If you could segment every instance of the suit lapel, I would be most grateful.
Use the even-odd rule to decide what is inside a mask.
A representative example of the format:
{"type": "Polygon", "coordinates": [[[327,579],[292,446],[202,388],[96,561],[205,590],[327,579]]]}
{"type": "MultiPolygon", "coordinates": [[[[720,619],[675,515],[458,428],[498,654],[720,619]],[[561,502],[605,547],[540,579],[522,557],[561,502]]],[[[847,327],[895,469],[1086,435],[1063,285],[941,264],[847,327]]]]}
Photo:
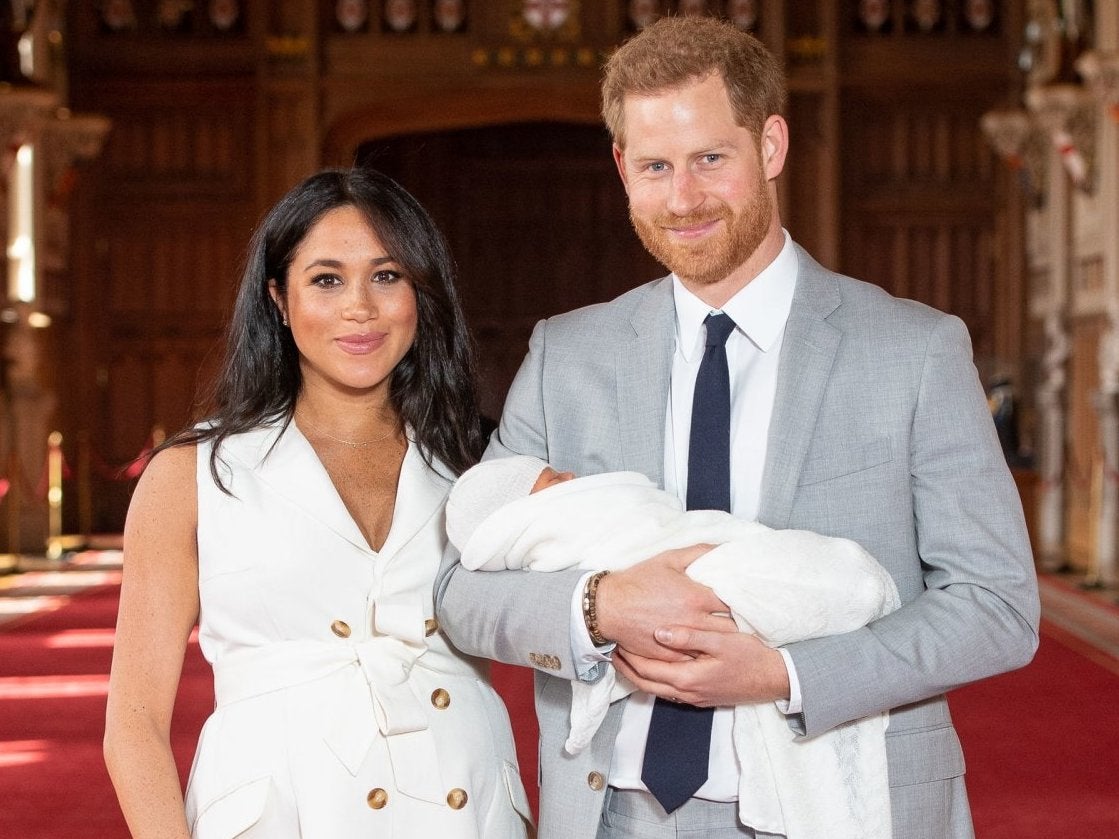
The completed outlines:
{"type": "Polygon", "coordinates": [[[843,335],[825,320],[842,303],[835,276],[824,269],[797,245],[798,269],[797,284],[783,340],[773,412],[768,437],[766,462],[763,474],[759,521],[776,528],[787,527],[801,470],[810,445],[831,369],[843,335]]]}
{"type": "Polygon", "coordinates": [[[663,487],[665,413],[667,404],[675,328],[671,279],[665,278],[650,287],[650,291],[633,313],[630,324],[632,330],[620,344],[616,358],[618,410],[621,423],[620,433],[622,468],[646,475],[663,487]]]}

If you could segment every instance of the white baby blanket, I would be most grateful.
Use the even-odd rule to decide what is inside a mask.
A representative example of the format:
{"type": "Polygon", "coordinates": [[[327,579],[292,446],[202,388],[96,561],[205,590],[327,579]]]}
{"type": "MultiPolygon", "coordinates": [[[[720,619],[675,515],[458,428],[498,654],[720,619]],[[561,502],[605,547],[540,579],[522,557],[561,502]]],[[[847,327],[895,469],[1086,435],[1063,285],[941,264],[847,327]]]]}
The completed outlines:
{"type": "MultiPolygon", "coordinates": [[[[898,593],[890,576],[874,558],[853,541],[802,531],[776,530],[717,511],[684,511],[679,501],[636,472],[616,472],[579,478],[511,502],[483,521],[463,548],[461,564],[470,569],[555,571],[576,566],[596,570],[625,568],[665,550],[706,542],[719,545],[689,566],[687,575],[713,589],[730,609],[738,627],[774,647],[804,639],[855,630],[899,607],[898,593]]],[[[884,736],[888,714],[857,720],[812,738],[797,738],[774,703],[736,705],[732,731],[741,770],[739,805],[741,821],[759,831],[784,835],[791,839],[890,839],[891,824],[884,736]]],[[[571,731],[566,747],[573,754],[587,746],[610,705],[634,689],[611,668],[599,683],[572,682],[571,731]]]]}

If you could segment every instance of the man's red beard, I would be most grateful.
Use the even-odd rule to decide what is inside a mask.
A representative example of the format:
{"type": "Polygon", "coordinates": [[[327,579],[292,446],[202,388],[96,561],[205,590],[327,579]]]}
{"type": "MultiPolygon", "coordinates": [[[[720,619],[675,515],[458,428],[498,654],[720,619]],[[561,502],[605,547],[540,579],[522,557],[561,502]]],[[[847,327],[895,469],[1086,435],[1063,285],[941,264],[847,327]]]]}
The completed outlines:
{"type": "Polygon", "coordinates": [[[709,285],[722,281],[748,260],[764,239],[770,226],[773,212],[764,179],[761,187],[750,202],[736,214],[724,202],[714,209],[682,216],[664,213],[651,220],[639,218],[630,210],[631,223],[646,249],[681,279],[699,285],[709,285]],[[689,242],[674,236],[667,228],[684,228],[697,226],[714,221],[722,221],[722,228],[695,242],[689,242]]]}

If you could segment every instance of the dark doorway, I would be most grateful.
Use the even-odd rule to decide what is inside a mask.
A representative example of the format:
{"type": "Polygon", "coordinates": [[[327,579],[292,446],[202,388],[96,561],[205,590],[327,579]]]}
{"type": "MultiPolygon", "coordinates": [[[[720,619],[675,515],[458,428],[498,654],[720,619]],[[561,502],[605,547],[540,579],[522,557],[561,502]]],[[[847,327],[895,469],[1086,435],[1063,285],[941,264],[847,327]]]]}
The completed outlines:
{"type": "Polygon", "coordinates": [[[398,180],[423,203],[447,235],[458,266],[465,310],[479,347],[483,411],[492,418],[498,418],[505,394],[525,352],[531,329],[539,319],[588,304],[608,300],[641,283],[667,273],[643,249],[629,224],[626,197],[612,160],[608,135],[601,127],[558,123],[524,123],[429,134],[406,135],[366,142],[358,151],[357,162],[375,167],[398,180]]]}

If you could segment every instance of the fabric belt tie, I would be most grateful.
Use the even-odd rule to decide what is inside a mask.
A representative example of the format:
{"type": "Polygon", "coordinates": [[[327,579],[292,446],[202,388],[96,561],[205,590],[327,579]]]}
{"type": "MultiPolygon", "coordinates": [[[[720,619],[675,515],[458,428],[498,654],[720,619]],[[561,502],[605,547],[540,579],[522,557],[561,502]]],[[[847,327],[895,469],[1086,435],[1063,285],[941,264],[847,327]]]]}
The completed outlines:
{"type": "Polygon", "coordinates": [[[226,655],[214,663],[216,707],[281,690],[318,681],[344,671],[348,674],[332,703],[323,708],[323,740],[351,775],[356,776],[378,733],[385,737],[397,788],[407,795],[436,804],[445,801],[446,791],[440,776],[434,737],[429,729],[424,698],[417,695],[408,679],[413,666],[425,649],[386,635],[353,643],[326,641],[297,641],[274,643],[266,647],[242,650],[226,655]]]}

